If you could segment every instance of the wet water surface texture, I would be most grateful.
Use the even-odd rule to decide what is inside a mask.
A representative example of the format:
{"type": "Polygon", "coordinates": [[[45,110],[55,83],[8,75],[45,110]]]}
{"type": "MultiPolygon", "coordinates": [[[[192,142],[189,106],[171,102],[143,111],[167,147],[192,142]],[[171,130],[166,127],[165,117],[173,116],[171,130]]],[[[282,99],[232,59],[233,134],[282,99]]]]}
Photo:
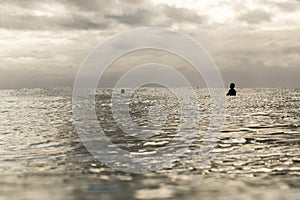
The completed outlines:
{"type": "MultiPolygon", "coordinates": [[[[189,121],[200,114],[198,131],[190,143],[183,142],[171,144],[176,134],[180,133],[181,122],[178,101],[166,88],[141,88],[134,93],[128,103],[131,117],[150,137],[142,138],[133,134],[129,135],[123,132],[114,119],[111,98],[112,89],[99,89],[95,97],[97,119],[108,139],[119,148],[133,155],[143,155],[140,163],[142,167],[150,166],[146,157],[170,146],[175,150],[184,149],[181,155],[163,155],[166,161],[153,172],[139,173],[123,172],[112,168],[92,156],[82,142],[76,130],[72,108],[72,90],[68,88],[55,88],[53,89],[34,89],[4,90],[0,91],[0,200],[9,199],[79,199],[101,199],[105,200],[132,199],[218,199],[223,200],[254,199],[287,200],[300,199],[300,89],[238,89],[237,97],[226,97],[223,129],[215,140],[212,148],[205,160],[200,154],[205,136],[210,128],[211,101],[208,91],[204,89],[195,89],[200,110],[188,110],[189,114],[185,120],[189,121]]],[[[112,164],[127,168],[126,164],[116,162],[112,164]]],[[[129,89],[125,89],[120,95],[126,95],[129,89]]],[[[126,126],[126,121],[119,122],[126,126]]],[[[153,164],[160,165],[159,161],[153,164]]]]}

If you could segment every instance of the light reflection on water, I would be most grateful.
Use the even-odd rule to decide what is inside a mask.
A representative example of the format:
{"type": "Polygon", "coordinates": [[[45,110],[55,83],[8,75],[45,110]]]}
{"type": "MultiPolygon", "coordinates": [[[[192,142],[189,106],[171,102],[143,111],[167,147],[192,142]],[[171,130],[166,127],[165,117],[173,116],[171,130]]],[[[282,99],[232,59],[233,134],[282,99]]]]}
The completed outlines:
{"type": "MultiPolygon", "coordinates": [[[[290,199],[300,199],[299,187],[300,163],[299,149],[300,145],[300,133],[299,129],[300,121],[300,90],[284,89],[240,89],[238,97],[227,97],[226,102],[227,111],[225,125],[217,143],[211,153],[212,161],[204,164],[197,160],[197,155],[202,143],[201,139],[209,124],[209,108],[210,100],[206,90],[197,90],[201,115],[202,113],[198,140],[192,143],[184,155],[174,160],[171,166],[165,167],[156,173],[138,174],[131,174],[114,170],[95,160],[84,147],[75,131],[71,107],[71,89],[25,89],[21,90],[4,90],[0,92],[0,199],[134,199],[290,199]]],[[[110,90],[100,90],[96,96],[97,104],[97,111],[99,122],[106,131],[109,138],[123,149],[134,152],[145,152],[154,151],[166,144],[178,130],[178,126],[180,122],[176,113],[177,104],[174,98],[167,98],[166,90],[149,88],[141,90],[133,97],[132,110],[132,117],[138,124],[147,128],[148,121],[148,107],[156,103],[168,106],[163,107],[173,113],[168,116],[167,123],[162,126],[162,132],[156,132],[155,136],[146,141],[122,134],[113,119],[111,113],[110,90]]]]}

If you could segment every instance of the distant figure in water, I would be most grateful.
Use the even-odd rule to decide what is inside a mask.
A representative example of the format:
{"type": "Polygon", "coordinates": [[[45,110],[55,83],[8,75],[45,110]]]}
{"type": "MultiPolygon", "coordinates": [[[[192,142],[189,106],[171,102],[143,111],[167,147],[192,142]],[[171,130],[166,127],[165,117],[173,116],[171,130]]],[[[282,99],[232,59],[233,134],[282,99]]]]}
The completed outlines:
{"type": "Polygon", "coordinates": [[[231,83],[230,86],[230,88],[227,94],[227,96],[236,96],[236,90],[233,88],[235,88],[235,84],[233,83],[231,83]]]}
{"type": "Polygon", "coordinates": [[[125,92],[125,90],[123,89],[121,89],[121,94],[124,94],[125,92]]]}

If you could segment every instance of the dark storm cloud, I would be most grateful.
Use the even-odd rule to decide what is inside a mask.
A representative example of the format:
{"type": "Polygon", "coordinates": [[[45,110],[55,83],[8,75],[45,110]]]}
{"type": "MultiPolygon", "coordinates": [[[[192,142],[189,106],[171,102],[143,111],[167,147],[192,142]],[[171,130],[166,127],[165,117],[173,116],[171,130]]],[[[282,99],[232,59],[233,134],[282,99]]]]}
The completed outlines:
{"type": "Polygon", "coordinates": [[[257,24],[263,22],[270,22],[272,19],[272,15],[264,10],[256,9],[257,10],[253,10],[247,11],[241,14],[238,18],[241,21],[251,24],[257,24]]]}

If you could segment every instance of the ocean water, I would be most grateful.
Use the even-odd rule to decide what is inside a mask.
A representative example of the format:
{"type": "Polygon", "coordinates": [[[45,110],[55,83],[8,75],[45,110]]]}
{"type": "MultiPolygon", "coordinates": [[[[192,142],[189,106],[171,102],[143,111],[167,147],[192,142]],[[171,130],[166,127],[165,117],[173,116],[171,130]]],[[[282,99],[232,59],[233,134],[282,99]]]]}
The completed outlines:
{"type": "MultiPolygon", "coordinates": [[[[203,139],[210,128],[211,100],[206,89],[195,89],[201,117],[199,124],[199,130],[191,143],[182,145],[186,148],[182,155],[165,157],[171,162],[152,172],[138,174],[119,171],[108,166],[93,157],[82,143],[76,129],[72,108],[72,90],[68,88],[53,88],[51,89],[0,90],[0,199],[106,199],[222,199],[235,200],[259,199],[286,200],[300,199],[300,89],[238,89],[238,97],[226,97],[224,120],[224,124],[213,145],[206,160],[200,159],[201,146],[205,143],[203,139]]],[[[129,104],[131,119],[152,135],[147,138],[139,138],[134,135],[126,135],[118,126],[112,113],[111,89],[102,89],[97,91],[96,99],[96,112],[99,123],[109,140],[120,148],[133,154],[141,154],[147,157],[147,153],[156,152],[168,145],[179,131],[181,122],[178,112],[178,101],[170,92],[162,88],[143,88],[134,93],[129,104]],[[154,105],[161,105],[160,110],[151,110],[154,105]],[[161,115],[162,110],[168,115],[161,115]]],[[[188,110],[191,120],[198,113],[193,110],[188,110]]],[[[142,166],[148,166],[147,160],[143,160],[142,166]]]]}

